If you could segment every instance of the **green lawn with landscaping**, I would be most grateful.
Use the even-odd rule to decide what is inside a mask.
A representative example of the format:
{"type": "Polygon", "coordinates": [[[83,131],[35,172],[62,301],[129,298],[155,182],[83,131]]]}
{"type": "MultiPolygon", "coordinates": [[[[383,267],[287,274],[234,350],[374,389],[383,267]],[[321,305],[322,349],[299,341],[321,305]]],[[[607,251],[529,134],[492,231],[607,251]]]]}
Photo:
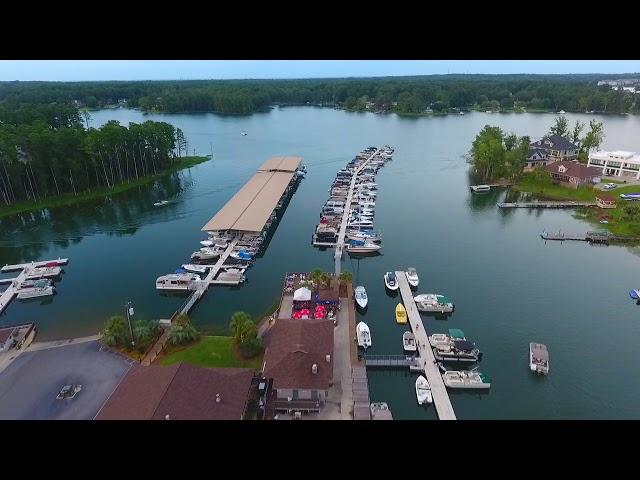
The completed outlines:
{"type": "Polygon", "coordinates": [[[45,208],[52,208],[71,205],[85,201],[96,199],[118,194],[126,191],[149,183],[162,177],[170,173],[202,163],[210,159],[210,156],[191,156],[181,158],[176,161],[173,166],[156,174],[146,176],[129,182],[116,185],[110,188],[102,188],[79,193],[78,195],[68,194],[47,197],[34,201],[29,201],[21,202],[7,206],[0,207],[0,217],[3,217],[45,208]]]}
{"type": "MultiPolygon", "coordinates": [[[[631,185],[618,187],[611,190],[605,191],[591,187],[580,187],[576,189],[555,184],[544,172],[530,172],[522,175],[521,179],[513,186],[515,190],[532,193],[544,199],[558,200],[594,201],[597,195],[606,195],[614,197],[618,206],[614,209],[586,208],[577,210],[575,216],[593,223],[600,229],[606,229],[614,234],[640,236],[640,206],[633,202],[627,202],[620,199],[619,194],[640,192],[640,185],[631,185]],[[603,224],[598,223],[603,216],[607,216],[608,224],[603,224]]],[[[608,180],[602,183],[611,183],[608,180]]]]}
{"type": "Polygon", "coordinates": [[[262,368],[263,358],[263,353],[251,359],[243,359],[234,344],[233,337],[225,336],[204,336],[194,344],[185,348],[176,348],[172,347],[160,361],[161,365],[170,365],[179,362],[183,362],[204,367],[225,367],[252,368],[258,370],[262,368]]]}

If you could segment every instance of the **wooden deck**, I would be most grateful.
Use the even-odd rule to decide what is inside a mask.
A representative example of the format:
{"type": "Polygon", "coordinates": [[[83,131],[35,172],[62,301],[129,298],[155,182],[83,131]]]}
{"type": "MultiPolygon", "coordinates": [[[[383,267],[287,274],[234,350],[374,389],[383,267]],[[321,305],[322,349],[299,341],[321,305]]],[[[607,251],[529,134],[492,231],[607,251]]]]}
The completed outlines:
{"type": "Polygon", "coordinates": [[[440,372],[435,360],[428,338],[428,334],[423,325],[419,312],[413,299],[413,295],[404,271],[395,271],[396,277],[399,287],[410,325],[415,336],[422,365],[425,375],[430,385],[435,406],[439,419],[444,420],[457,420],[440,372]]]}
{"type": "Polygon", "coordinates": [[[507,203],[503,202],[496,204],[500,208],[567,208],[590,207],[597,206],[597,202],[575,201],[540,201],[538,202],[523,202],[507,203]]]}
{"type": "Polygon", "coordinates": [[[380,152],[380,149],[376,149],[376,151],[364,162],[357,168],[352,177],[348,193],[342,218],[341,224],[335,249],[334,259],[335,263],[335,273],[337,277],[341,272],[341,262],[344,246],[346,231],[353,194],[358,175],[361,171],[369,162],[372,158],[380,152]]]}

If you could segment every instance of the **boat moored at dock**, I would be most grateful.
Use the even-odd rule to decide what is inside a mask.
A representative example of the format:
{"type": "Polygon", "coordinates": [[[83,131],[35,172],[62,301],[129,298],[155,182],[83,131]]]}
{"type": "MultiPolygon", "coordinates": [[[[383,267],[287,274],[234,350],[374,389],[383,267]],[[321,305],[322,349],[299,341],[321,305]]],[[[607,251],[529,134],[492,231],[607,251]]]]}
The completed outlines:
{"type": "Polygon", "coordinates": [[[372,343],[371,337],[370,330],[367,324],[363,322],[359,322],[356,327],[358,345],[366,350],[367,348],[371,347],[372,343]]]}
{"type": "Polygon", "coordinates": [[[415,352],[417,349],[416,341],[415,336],[412,332],[408,331],[407,331],[403,333],[403,347],[405,351],[410,352],[415,352]]]}
{"type": "Polygon", "coordinates": [[[461,371],[445,371],[442,375],[444,383],[448,388],[465,389],[489,389],[491,385],[491,381],[488,376],[480,372],[473,370],[465,370],[461,371]]]}
{"type": "Polygon", "coordinates": [[[395,310],[396,322],[399,324],[406,324],[407,322],[407,313],[405,308],[403,304],[402,303],[398,303],[395,310]]]}
{"type": "Polygon", "coordinates": [[[416,269],[413,267],[409,267],[405,272],[407,279],[408,282],[411,287],[417,287],[419,283],[419,278],[416,269]]]}
{"type": "Polygon", "coordinates": [[[197,283],[202,279],[196,273],[178,273],[176,274],[169,274],[158,277],[156,281],[156,289],[159,290],[182,291],[189,291],[197,289],[197,283]]]}
{"type": "Polygon", "coordinates": [[[455,307],[452,301],[447,296],[436,294],[421,294],[413,298],[419,311],[426,312],[430,312],[449,313],[453,312],[455,307]]]}
{"type": "Polygon", "coordinates": [[[473,193],[480,193],[489,192],[491,188],[489,185],[474,185],[470,187],[473,193]]]}
{"type": "Polygon", "coordinates": [[[368,299],[366,291],[364,286],[357,286],[354,291],[354,298],[356,303],[360,308],[364,309],[366,308],[368,303],[368,299]]]}
{"type": "Polygon", "coordinates": [[[428,404],[433,402],[432,394],[430,386],[426,378],[422,374],[416,379],[415,386],[417,401],[419,405],[428,404]]]}
{"type": "Polygon", "coordinates": [[[386,402],[375,402],[370,404],[370,408],[371,416],[372,420],[393,420],[393,417],[388,405],[386,402]]]}
{"type": "Polygon", "coordinates": [[[466,340],[454,340],[449,344],[439,344],[433,347],[434,358],[438,361],[447,362],[468,362],[472,363],[480,361],[482,357],[482,352],[477,348],[473,342],[466,340]]]}
{"type": "Polygon", "coordinates": [[[48,279],[40,279],[34,281],[30,284],[26,282],[21,283],[20,287],[17,291],[17,299],[26,299],[47,296],[53,295],[55,292],[55,288],[48,279]]]}
{"type": "Polygon", "coordinates": [[[399,288],[397,280],[394,272],[386,272],[384,276],[384,280],[386,288],[393,291],[397,290],[399,288]]]}

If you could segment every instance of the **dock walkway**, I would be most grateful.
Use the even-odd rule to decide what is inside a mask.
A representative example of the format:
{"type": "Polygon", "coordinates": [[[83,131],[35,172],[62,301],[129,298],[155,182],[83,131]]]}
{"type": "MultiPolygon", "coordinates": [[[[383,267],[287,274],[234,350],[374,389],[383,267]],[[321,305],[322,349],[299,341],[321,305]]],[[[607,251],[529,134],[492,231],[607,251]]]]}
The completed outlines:
{"type": "Polygon", "coordinates": [[[538,202],[503,202],[496,204],[500,208],[567,208],[590,207],[597,206],[597,202],[583,201],[540,201],[538,202]]]}
{"type": "Polygon", "coordinates": [[[334,259],[335,263],[335,275],[339,276],[341,272],[341,262],[344,246],[344,242],[351,204],[354,190],[358,175],[364,167],[368,164],[370,160],[380,152],[380,149],[376,149],[376,151],[364,162],[357,168],[352,177],[343,213],[341,224],[335,249],[334,259]]]}
{"type": "Polygon", "coordinates": [[[428,335],[421,320],[419,312],[413,299],[413,295],[404,271],[397,271],[395,272],[403,302],[406,309],[410,325],[415,336],[422,365],[425,374],[431,388],[434,403],[439,419],[444,420],[457,420],[445,386],[440,372],[437,365],[429,342],[428,335]]]}
{"type": "Polygon", "coordinates": [[[395,367],[408,368],[413,371],[422,371],[422,361],[419,356],[399,355],[364,355],[364,361],[367,368],[377,367],[382,368],[390,368],[395,367]]]}

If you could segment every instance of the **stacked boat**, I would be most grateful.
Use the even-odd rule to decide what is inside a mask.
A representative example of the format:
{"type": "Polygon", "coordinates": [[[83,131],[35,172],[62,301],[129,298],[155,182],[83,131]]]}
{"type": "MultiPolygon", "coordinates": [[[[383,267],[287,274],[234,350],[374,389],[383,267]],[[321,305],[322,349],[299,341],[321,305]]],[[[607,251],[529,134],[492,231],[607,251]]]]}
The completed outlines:
{"type": "Polygon", "coordinates": [[[53,261],[40,266],[27,266],[24,271],[24,280],[16,285],[17,299],[28,299],[54,295],[56,290],[53,284],[54,281],[62,272],[59,262],[53,261]]]}

